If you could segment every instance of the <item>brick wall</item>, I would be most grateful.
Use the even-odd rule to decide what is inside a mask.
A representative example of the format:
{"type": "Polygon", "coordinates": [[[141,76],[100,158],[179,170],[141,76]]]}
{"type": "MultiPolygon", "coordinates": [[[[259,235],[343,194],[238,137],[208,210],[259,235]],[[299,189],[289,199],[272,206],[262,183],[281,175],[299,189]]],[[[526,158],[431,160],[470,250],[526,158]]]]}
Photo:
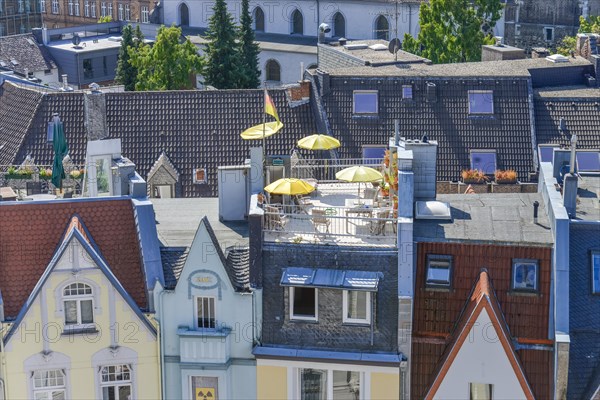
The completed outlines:
{"type": "Polygon", "coordinates": [[[397,250],[384,251],[360,248],[293,244],[268,245],[263,250],[263,343],[289,345],[311,348],[325,348],[341,350],[382,351],[397,351],[397,330],[398,312],[397,289],[397,250]],[[291,266],[298,267],[375,271],[384,273],[375,300],[375,315],[374,344],[371,346],[370,327],[343,325],[342,320],[342,290],[334,289],[319,289],[319,319],[318,323],[290,321],[289,316],[288,289],[279,285],[283,269],[291,266]]]}

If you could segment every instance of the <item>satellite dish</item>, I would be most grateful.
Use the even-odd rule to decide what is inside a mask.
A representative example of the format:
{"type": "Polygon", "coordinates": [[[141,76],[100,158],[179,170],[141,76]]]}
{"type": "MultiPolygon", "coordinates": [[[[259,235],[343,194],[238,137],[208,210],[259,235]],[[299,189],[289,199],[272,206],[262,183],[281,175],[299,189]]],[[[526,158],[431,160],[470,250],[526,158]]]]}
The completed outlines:
{"type": "Polygon", "coordinates": [[[388,49],[391,54],[395,54],[402,48],[402,44],[400,40],[398,38],[394,38],[389,42],[388,49]]]}
{"type": "Polygon", "coordinates": [[[81,39],[79,35],[76,32],[73,36],[72,41],[73,44],[76,48],[81,43],[81,39]]]}

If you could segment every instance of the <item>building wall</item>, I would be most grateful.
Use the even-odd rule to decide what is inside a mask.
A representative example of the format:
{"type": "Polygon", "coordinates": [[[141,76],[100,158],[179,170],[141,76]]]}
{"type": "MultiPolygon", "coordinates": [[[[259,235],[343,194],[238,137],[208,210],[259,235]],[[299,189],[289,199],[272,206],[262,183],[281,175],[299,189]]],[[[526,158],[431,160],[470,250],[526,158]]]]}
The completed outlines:
{"type": "MultiPolygon", "coordinates": [[[[280,64],[281,83],[284,84],[297,83],[301,77],[301,64],[306,68],[313,64],[317,64],[317,58],[316,54],[312,54],[295,52],[288,52],[268,50],[261,50],[259,57],[259,66],[261,73],[260,81],[265,83],[266,77],[266,65],[268,60],[275,60],[280,64]]],[[[271,83],[267,83],[268,87],[271,83]]]]}
{"type": "MultiPolygon", "coordinates": [[[[80,399],[98,397],[98,372],[93,360],[103,352],[109,352],[110,346],[119,346],[115,355],[104,365],[133,363],[133,395],[139,399],[157,399],[160,395],[159,362],[157,338],[142,322],[115,289],[101,270],[87,262],[92,258],[86,258],[86,266],[74,280],[71,268],[56,269],[44,284],[16,332],[5,346],[7,390],[7,398],[14,399],[32,398],[29,390],[31,377],[26,366],[27,360],[37,356],[44,351],[51,352],[47,361],[48,369],[52,369],[53,361],[64,355],[69,361],[70,367],[66,369],[67,381],[67,398],[80,399]],[[98,297],[94,304],[94,319],[98,333],[62,335],[64,322],[62,299],[54,294],[70,281],[80,281],[91,284],[98,291],[98,297]]],[[[70,255],[66,251],[59,264],[68,265],[70,255]]]]}
{"type": "MultiPolygon", "coordinates": [[[[58,0],[59,4],[58,13],[53,13],[52,0],[45,0],[45,10],[42,10],[44,23],[49,29],[69,27],[96,23],[102,17],[102,9],[101,7],[103,2],[108,5],[109,1],[95,0],[89,0],[89,17],[85,13],[85,4],[86,0],[58,0]],[[76,9],[74,4],[79,2],[79,15],[76,15],[76,9]],[[94,18],[92,13],[91,8],[95,5],[96,11],[94,18]],[[73,4],[73,12],[71,15],[69,5],[71,1],[73,4]]],[[[130,9],[130,16],[129,21],[136,22],[140,22],[142,19],[141,13],[142,7],[148,7],[149,12],[153,9],[154,3],[148,0],[128,0],[116,1],[111,1],[113,5],[112,12],[112,21],[119,21],[119,4],[123,5],[123,10],[125,10],[125,4],[129,5],[130,9]]],[[[122,21],[126,20],[124,15],[122,21]]],[[[105,11],[108,13],[108,6],[105,11]]]]}
{"type": "Polygon", "coordinates": [[[342,351],[360,350],[367,351],[397,351],[397,324],[398,312],[397,289],[397,250],[381,251],[374,249],[303,245],[299,244],[276,244],[263,248],[263,265],[267,266],[263,271],[263,290],[270,295],[263,297],[263,318],[262,343],[267,344],[278,344],[305,347],[332,348],[342,351]],[[375,299],[374,342],[370,344],[370,327],[342,325],[342,290],[334,289],[318,289],[318,323],[308,322],[289,321],[288,289],[280,285],[283,268],[292,266],[301,267],[375,271],[384,273],[375,299]]]}
{"type": "Polygon", "coordinates": [[[6,36],[31,32],[32,28],[37,28],[42,26],[42,16],[39,9],[39,2],[35,0],[3,0],[0,4],[0,36],[6,36]]]}
{"type": "Polygon", "coordinates": [[[287,376],[287,368],[283,366],[264,365],[259,361],[257,365],[257,398],[267,400],[279,400],[287,398],[288,389],[287,376]]]}

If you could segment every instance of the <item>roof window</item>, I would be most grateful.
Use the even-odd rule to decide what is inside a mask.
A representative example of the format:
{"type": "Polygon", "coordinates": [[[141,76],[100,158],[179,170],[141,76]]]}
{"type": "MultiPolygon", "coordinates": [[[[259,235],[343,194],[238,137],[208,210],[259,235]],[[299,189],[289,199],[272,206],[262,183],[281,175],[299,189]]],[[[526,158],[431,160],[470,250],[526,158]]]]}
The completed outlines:
{"type": "Polygon", "coordinates": [[[468,90],[469,108],[469,114],[494,114],[493,91],[489,90],[468,90]]]}
{"type": "Polygon", "coordinates": [[[353,114],[378,114],[378,91],[360,90],[356,90],[353,94],[353,114]]]}
{"type": "Polygon", "coordinates": [[[497,169],[496,158],[496,150],[471,150],[470,157],[471,165],[471,169],[475,169],[481,171],[487,175],[493,175],[497,169]]]}

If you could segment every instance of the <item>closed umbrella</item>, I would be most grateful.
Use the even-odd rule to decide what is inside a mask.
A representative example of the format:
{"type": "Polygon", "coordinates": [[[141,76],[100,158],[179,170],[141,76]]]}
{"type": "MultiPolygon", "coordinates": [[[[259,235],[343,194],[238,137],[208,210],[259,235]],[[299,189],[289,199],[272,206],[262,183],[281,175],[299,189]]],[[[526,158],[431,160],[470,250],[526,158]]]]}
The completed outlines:
{"type": "Polygon", "coordinates": [[[330,136],[321,134],[314,134],[301,139],[297,143],[298,147],[309,150],[329,150],[334,149],[340,147],[340,141],[330,136]]]}
{"type": "Polygon", "coordinates": [[[303,180],[294,178],[282,178],[270,184],[263,189],[271,194],[286,195],[303,195],[308,194],[315,190],[315,187],[311,185],[307,182],[303,180]]]}
{"type": "Polygon", "coordinates": [[[336,174],[336,179],[349,182],[359,182],[359,187],[358,194],[360,198],[360,182],[372,182],[379,181],[383,179],[383,175],[377,170],[370,167],[360,166],[352,166],[339,171],[336,174]]]}
{"type": "Polygon", "coordinates": [[[64,134],[63,125],[56,113],[53,122],[53,140],[54,158],[52,170],[52,182],[55,187],[62,189],[62,180],[65,176],[63,165],[63,159],[68,153],[68,145],[64,134]]]}

